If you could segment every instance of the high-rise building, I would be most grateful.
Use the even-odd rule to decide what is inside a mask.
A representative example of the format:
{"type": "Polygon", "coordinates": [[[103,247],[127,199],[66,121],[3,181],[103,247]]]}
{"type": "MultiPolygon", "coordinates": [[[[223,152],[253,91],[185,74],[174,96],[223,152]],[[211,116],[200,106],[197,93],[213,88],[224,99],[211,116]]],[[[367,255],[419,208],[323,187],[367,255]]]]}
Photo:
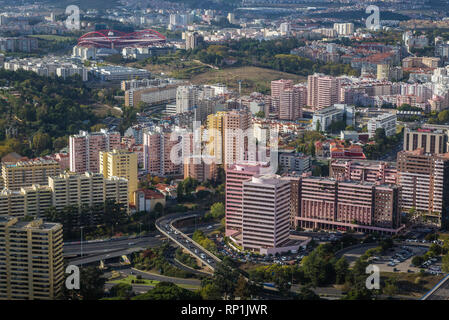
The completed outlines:
{"type": "Polygon", "coordinates": [[[186,32],[185,35],[185,46],[186,50],[192,49],[190,50],[197,48],[201,38],[203,38],[196,32],[186,32]]]}
{"type": "Polygon", "coordinates": [[[321,74],[308,75],[308,82],[307,105],[314,108],[314,110],[320,109],[331,106],[339,102],[338,100],[339,94],[339,81],[337,78],[330,76],[326,76],[321,74]]]}
{"type": "Polygon", "coordinates": [[[288,242],[290,230],[290,200],[291,190],[290,181],[281,179],[279,176],[254,176],[247,181],[243,182],[242,198],[243,202],[242,219],[242,246],[244,250],[250,250],[259,252],[264,248],[274,248],[281,247],[288,242]]]}
{"type": "Polygon", "coordinates": [[[91,207],[95,204],[101,204],[109,200],[117,203],[124,204],[128,208],[129,199],[128,198],[128,182],[126,179],[117,177],[105,178],[102,174],[87,172],[83,174],[69,173],[62,174],[58,176],[49,178],[49,185],[52,190],[52,204],[58,211],[67,206],[76,205],[81,212],[81,206],[87,206],[91,207]]]}
{"type": "Polygon", "coordinates": [[[242,110],[233,110],[226,113],[223,119],[224,139],[223,153],[224,165],[227,166],[243,161],[254,160],[256,159],[249,159],[249,145],[251,142],[251,137],[244,134],[247,133],[251,134],[248,129],[251,127],[251,121],[252,117],[250,112],[242,110]]]}
{"type": "Polygon", "coordinates": [[[339,37],[340,36],[348,36],[353,34],[354,32],[354,24],[352,23],[334,23],[334,31],[335,29],[339,37]]]}
{"type": "Polygon", "coordinates": [[[263,164],[259,163],[247,163],[243,164],[236,164],[226,169],[226,202],[225,206],[226,212],[226,235],[229,236],[242,231],[243,203],[243,183],[248,180],[253,176],[260,174],[263,164]]]}
{"type": "Polygon", "coordinates": [[[448,131],[443,129],[437,129],[425,128],[413,130],[409,128],[404,128],[404,136],[403,151],[413,151],[418,149],[422,149],[425,153],[436,154],[441,154],[445,153],[449,151],[448,146],[448,131]]]}
{"type": "Polygon", "coordinates": [[[64,281],[63,256],[63,239],[62,224],[46,222],[40,219],[29,222],[19,222],[17,218],[1,215],[0,221],[0,300],[54,300],[60,291],[64,281]]]}
{"type": "Polygon", "coordinates": [[[134,193],[138,188],[138,164],[137,153],[132,152],[125,150],[114,150],[109,152],[103,151],[100,152],[100,173],[102,173],[105,178],[118,177],[128,180],[128,198],[133,204],[134,200],[134,193]]]}
{"type": "Polygon", "coordinates": [[[434,155],[425,153],[423,149],[419,149],[412,151],[402,151],[398,153],[397,160],[399,180],[399,184],[402,188],[402,209],[409,210],[413,208],[418,212],[422,212],[439,224],[446,226],[449,220],[448,216],[449,200],[449,154],[434,155]]]}
{"type": "Polygon", "coordinates": [[[144,157],[144,169],[151,174],[161,176],[170,176],[183,175],[182,153],[187,150],[180,149],[176,157],[182,160],[180,162],[176,162],[171,159],[172,154],[172,150],[183,138],[171,141],[171,133],[176,134],[177,130],[179,133],[178,137],[184,134],[177,128],[174,129],[159,127],[153,129],[143,133],[144,157]]]}
{"type": "Polygon", "coordinates": [[[192,86],[180,86],[177,88],[176,99],[176,113],[182,113],[187,112],[192,110],[194,106],[196,106],[198,102],[198,88],[195,86],[190,85],[192,86]]]}
{"type": "Polygon", "coordinates": [[[61,166],[57,161],[41,159],[35,159],[37,160],[23,161],[19,161],[15,163],[2,163],[2,175],[4,187],[10,190],[20,190],[21,187],[28,187],[34,184],[47,185],[49,176],[54,176],[60,174],[61,170],[61,166]]]}
{"type": "Polygon", "coordinates": [[[293,88],[293,80],[289,80],[282,79],[278,80],[275,80],[271,81],[271,96],[274,97],[279,97],[282,91],[293,88]]]}
{"type": "Polygon", "coordinates": [[[80,131],[79,134],[70,136],[69,141],[70,165],[70,171],[78,173],[91,172],[98,173],[100,169],[99,162],[99,151],[108,151],[120,148],[121,137],[119,132],[110,132],[102,128],[100,132],[90,133],[84,131],[80,131]]]}
{"type": "Polygon", "coordinates": [[[302,109],[305,105],[303,103],[305,99],[303,98],[306,94],[305,90],[300,89],[303,87],[298,87],[294,86],[293,88],[289,89],[285,89],[280,93],[279,100],[279,120],[295,120],[302,117],[302,109]]]}
{"type": "Polygon", "coordinates": [[[208,134],[208,149],[209,155],[214,156],[217,164],[222,164],[228,166],[238,162],[256,159],[249,159],[249,146],[250,140],[253,136],[244,135],[249,132],[248,130],[251,126],[251,113],[244,110],[232,110],[225,112],[220,112],[208,116],[207,120],[208,134]]]}
{"type": "Polygon", "coordinates": [[[184,158],[184,179],[190,177],[201,182],[209,180],[217,180],[217,166],[215,162],[213,157],[208,157],[208,161],[204,161],[204,156],[192,156],[184,158]]]}
{"type": "Polygon", "coordinates": [[[226,112],[222,111],[223,112],[218,112],[214,114],[207,115],[207,123],[208,141],[207,148],[208,155],[213,156],[217,164],[222,164],[224,160],[223,154],[224,150],[224,127],[223,122],[226,112]]]}

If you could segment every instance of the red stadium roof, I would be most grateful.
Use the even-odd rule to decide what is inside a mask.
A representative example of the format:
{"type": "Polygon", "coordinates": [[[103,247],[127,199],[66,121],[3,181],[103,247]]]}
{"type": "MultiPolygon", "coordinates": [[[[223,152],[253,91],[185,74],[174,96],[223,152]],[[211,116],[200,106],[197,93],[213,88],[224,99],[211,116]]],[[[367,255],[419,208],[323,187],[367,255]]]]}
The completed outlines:
{"type": "Polygon", "coordinates": [[[166,42],[166,37],[154,30],[147,29],[130,33],[126,33],[114,30],[102,30],[90,32],[81,36],[78,40],[78,46],[92,46],[98,48],[112,48],[119,49],[127,47],[144,47],[156,44],[162,44],[166,42]]]}

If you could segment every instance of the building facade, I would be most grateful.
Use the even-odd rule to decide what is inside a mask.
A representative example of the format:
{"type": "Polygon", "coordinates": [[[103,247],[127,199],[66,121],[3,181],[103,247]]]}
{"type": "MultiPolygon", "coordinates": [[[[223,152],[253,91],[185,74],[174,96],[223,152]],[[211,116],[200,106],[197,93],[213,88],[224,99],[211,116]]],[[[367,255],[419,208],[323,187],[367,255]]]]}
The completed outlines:
{"type": "Polygon", "coordinates": [[[120,149],[121,137],[120,132],[111,132],[102,128],[100,132],[90,133],[84,131],[80,131],[79,134],[70,136],[69,141],[70,167],[70,171],[78,173],[90,172],[97,173],[100,171],[99,155],[101,151],[110,151],[114,149],[120,149]]]}
{"type": "Polygon", "coordinates": [[[63,246],[63,238],[62,225],[57,223],[43,222],[42,218],[29,222],[19,222],[17,218],[1,215],[0,220],[0,275],[0,300],[55,300],[61,289],[64,281],[63,246]]]}

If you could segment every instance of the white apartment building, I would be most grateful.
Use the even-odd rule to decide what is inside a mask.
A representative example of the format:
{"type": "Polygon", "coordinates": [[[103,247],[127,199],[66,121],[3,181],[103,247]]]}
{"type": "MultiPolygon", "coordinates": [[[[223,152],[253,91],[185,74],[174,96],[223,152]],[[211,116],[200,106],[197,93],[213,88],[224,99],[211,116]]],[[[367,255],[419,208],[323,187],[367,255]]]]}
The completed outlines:
{"type": "Polygon", "coordinates": [[[279,163],[281,167],[283,172],[296,172],[297,174],[301,174],[310,171],[311,167],[311,157],[306,155],[302,153],[281,153],[279,156],[279,163]]]}
{"type": "Polygon", "coordinates": [[[83,174],[65,173],[58,176],[49,178],[49,186],[52,191],[52,204],[58,211],[67,206],[75,205],[81,208],[81,206],[91,206],[103,203],[108,200],[114,201],[128,206],[129,199],[128,196],[128,180],[116,177],[106,178],[101,174],[87,172],[83,174]]]}
{"type": "Polygon", "coordinates": [[[186,112],[191,111],[198,101],[198,97],[199,91],[198,87],[194,86],[180,86],[177,88],[176,97],[176,113],[182,113],[186,112]]]}
{"type": "Polygon", "coordinates": [[[354,32],[354,24],[352,23],[334,23],[334,30],[336,30],[338,35],[341,36],[348,36],[353,34],[354,32]]]}
{"type": "Polygon", "coordinates": [[[389,113],[385,113],[380,115],[375,118],[369,120],[367,126],[370,139],[371,138],[375,136],[376,129],[383,128],[385,131],[386,136],[391,136],[396,134],[396,128],[397,116],[394,114],[389,113]]]}

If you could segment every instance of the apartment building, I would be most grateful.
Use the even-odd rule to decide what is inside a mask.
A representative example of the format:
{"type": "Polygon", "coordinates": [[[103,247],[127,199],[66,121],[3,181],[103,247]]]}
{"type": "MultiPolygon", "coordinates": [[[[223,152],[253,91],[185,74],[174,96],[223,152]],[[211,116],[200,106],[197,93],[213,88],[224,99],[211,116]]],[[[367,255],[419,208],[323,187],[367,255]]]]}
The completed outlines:
{"type": "Polygon", "coordinates": [[[100,151],[110,151],[114,149],[120,149],[121,137],[119,132],[111,132],[105,129],[101,129],[100,132],[89,133],[85,131],[80,131],[79,134],[71,135],[69,139],[70,169],[70,171],[78,173],[91,172],[98,173],[100,169],[99,156],[100,151]]]}
{"type": "MultiPolygon", "coordinates": [[[[144,169],[151,174],[161,176],[175,176],[183,174],[183,166],[182,161],[178,162],[172,161],[171,156],[172,149],[179,143],[180,143],[182,139],[171,140],[172,133],[178,135],[178,137],[183,135],[179,128],[169,129],[171,128],[158,127],[143,133],[144,159],[144,169]]],[[[177,158],[182,160],[182,156],[183,150],[179,150],[177,154],[177,158]]]]}
{"type": "Polygon", "coordinates": [[[413,151],[418,149],[422,149],[425,153],[436,154],[442,154],[448,152],[448,131],[444,129],[420,128],[414,130],[406,127],[404,130],[404,136],[403,151],[413,151]]]}
{"type": "Polygon", "coordinates": [[[140,102],[150,105],[155,105],[174,102],[176,98],[177,89],[179,85],[178,83],[170,83],[168,84],[163,84],[156,86],[151,86],[149,87],[132,89],[125,91],[125,106],[130,106],[134,107],[138,106],[140,102]]]}
{"type": "Polygon", "coordinates": [[[289,241],[290,225],[290,181],[286,180],[282,180],[279,176],[253,176],[250,180],[243,182],[242,198],[243,202],[242,221],[242,232],[241,236],[243,249],[259,252],[263,253],[262,249],[279,248],[285,245],[289,241]]]}
{"type": "Polygon", "coordinates": [[[425,153],[423,149],[419,149],[412,151],[402,151],[398,153],[397,160],[399,183],[402,189],[402,205],[403,209],[408,210],[412,208],[419,212],[425,213],[429,218],[434,220],[437,224],[444,226],[448,224],[449,188],[449,154],[433,154],[425,153]]]}
{"type": "Polygon", "coordinates": [[[351,230],[365,232],[376,232],[390,234],[394,234],[400,231],[400,188],[394,185],[384,185],[367,182],[344,181],[340,182],[329,178],[310,177],[301,179],[300,206],[300,214],[296,219],[299,226],[309,229],[346,230],[351,230]]]}
{"type": "Polygon", "coordinates": [[[388,136],[392,136],[396,134],[396,128],[397,118],[396,114],[384,113],[368,121],[367,126],[369,137],[371,138],[375,136],[376,130],[381,128],[385,130],[385,134],[388,138],[388,136]]]}
{"type": "Polygon", "coordinates": [[[352,23],[334,23],[333,29],[337,31],[338,36],[349,36],[353,34],[354,32],[354,24],[352,23]]]}
{"type": "Polygon", "coordinates": [[[214,114],[207,115],[207,124],[208,140],[207,149],[208,155],[213,156],[217,164],[222,164],[224,160],[223,151],[224,153],[224,122],[223,122],[226,112],[222,111],[223,112],[218,112],[214,114]]]}
{"type": "Polygon", "coordinates": [[[48,177],[60,174],[61,170],[61,166],[57,161],[41,159],[34,159],[36,160],[20,161],[14,163],[10,162],[2,163],[2,176],[4,187],[10,190],[20,190],[21,187],[28,187],[34,184],[46,185],[48,182],[48,177]]]}
{"type": "Polygon", "coordinates": [[[375,183],[378,182],[382,184],[397,184],[398,180],[398,175],[396,167],[393,163],[377,161],[356,161],[335,159],[331,161],[329,168],[330,168],[329,177],[339,181],[344,181],[348,180],[355,181],[363,181],[375,183]]]}
{"type": "Polygon", "coordinates": [[[198,96],[199,92],[198,87],[190,85],[191,86],[180,86],[177,88],[176,95],[176,113],[182,113],[190,111],[192,111],[194,106],[196,106],[198,102],[198,96]]]}
{"type": "Polygon", "coordinates": [[[100,173],[106,178],[118,177],[128,180],[128,198],[132,204],[134,202],[134,193],[138,188],[138,158],[137,153],[126,150],[114,150],[112,151],[100,151],[100,173]]]}
{"type": "Polygon", "coordinates": [[[0,275],[0,300],[54,300],[60,291],[64,281],[63,248],[63,238],[62,225],[57,223],[43,222],[42,218],[29,222],[23,221],[19,222],[17,218],[1,215],[0,220],[0,275]]]}
{"type": "Polygon", "coordinates": [[[190,177],[201,182],[209,180],[217,180],[217,169],[218,169],[213,157],[207,157],[205,162],[204,156],[191,156],[184,159],[184,179],[190,177]]]}
{"type": "Polygon", "coordinates": [[[28,216],[41,216],[46,210],[52,206],[52,192],[51,187],[45,186],[34,185],[30,187],[23,187],[18,191],[16,191],[5,189],[0,192],[0,215],[5,215],[22,218],[28,216]]]}
{"type": "Polygon", "coordinates": [[[78,206],[81,211],[81,206],[92,206],[95,204],[101,204],[109,200],[128,206],[129,200],[128,183],[127,179],[116,177],[105,178],[102,174],[87,172],[83,174],[78,174],[70,172],[53,177],[49,177],[49,186],[52,191],[52,204],[58,211],[67,206],[73,205],[78,206]]]}
{"type": "Polygon", "coordinates": [[[281,91],[279,98],[279,120],[295,120],[302,117],[302,109],[305,105],[306,89],[305,87],[294,86],[293,88],[281,91]]]}
{"type": "Polygon", "coordinates": [[[238,162],[249,160],[249,144],[253,137],[253,133],[249,136],[244,134],[249,132],[248,130],[251,126],[251,113],[244,110],[231,110],[233,111],[221,112],[208,116],[207,120],[208,140],[208,154],[215,157],[217,164],[223,164],[228,166],[238,162]]]}
{"type": "Polygon", "coordinates": [[[226,113],[223,118],[224,140],[223,152],[224,165],[227,166],[243,161],[254,160],[256,159],[249,159],[249,145],[251,142],[251,136],[245,135],[251,126],[251,120],[252,118],[251,113],[243,110],[233,110],[226,113]]]}
{"type": "Polygon", "coordinates": [[[302,153],[279,153],[279,163],[283,172],[294,172],[300,174],[311,171],[311,157],[306,155],[302,153]]]}
{"type": "Polygon", "coordinates": [[[27,37],[0,37],[0,49],[1,51],[12,52],[32,52],[37,50],[38,48],[38,40],[37,38],[27,37]]]}
{"type": "Polygon", "coordinates": [[[313,114],[311,130],[315,130],[326,131],[332,123],[345,120],[347,125],[355,125],[355,109],[353,106],[349,106],[345,104],[336,104],[332,106],[320,109],[313,114]]]}
{"type": "Polygon", "coordinates": [[[402,67],[405,68],[436,68],[439,66],[440,62],[440,58],[436,57],[407,57],[402,60],[402,67]]]}
{"type": "Polygon", "coordinates": [[[308,75],[307,98],[307,105],[311,107],[316,110],[331,106],[339,102],[340,80],[337,78],[320,74],[308,75]]]}

